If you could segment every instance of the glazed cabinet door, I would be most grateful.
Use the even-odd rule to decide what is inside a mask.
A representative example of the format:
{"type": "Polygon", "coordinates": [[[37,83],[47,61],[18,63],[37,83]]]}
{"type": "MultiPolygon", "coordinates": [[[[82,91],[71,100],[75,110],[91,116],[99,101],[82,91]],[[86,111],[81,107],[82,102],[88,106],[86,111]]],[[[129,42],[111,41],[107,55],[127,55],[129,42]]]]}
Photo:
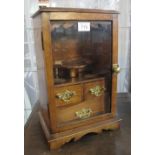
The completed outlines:
{"type": "MultiPolygon", "coordinates": [[[[117,72],[119,69],[117,65],[117,16],[105,16],[97,15],[96,19],[90,15],[88,20],[88,16],[79,16],[82,17],[78,19],[73,19],[74,18],[70,13],[70,16],[64,16],[66,20],[60,20],[61,16],[55,16],[51,14],[50,27],[51,44],[52,46],[51,54],[53,58],[53,65],[52,69],[54,82],[53,82],[55,106],[56,110],[56,114],[57,130],[61,131],[73,128],[78,126],[92,123],[93,121],[97,121],[109,118],[115,115],[116,105],[116,99],[117,72]],[[71,16],[72,20],[69,20],[71,16]]],[[[62,15],[63,18],[63,12],[62,15]]]]}

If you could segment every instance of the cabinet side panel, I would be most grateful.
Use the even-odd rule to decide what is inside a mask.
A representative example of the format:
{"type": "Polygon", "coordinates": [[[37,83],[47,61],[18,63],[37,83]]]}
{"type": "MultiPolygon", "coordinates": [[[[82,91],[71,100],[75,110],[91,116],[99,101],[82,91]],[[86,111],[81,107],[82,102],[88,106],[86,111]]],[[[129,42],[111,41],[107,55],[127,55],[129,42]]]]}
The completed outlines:
{"type": "Polygon", "coordinates": [[[47,88],[46,83],[45,70],[44,61],[44,57],[42,48],[42,44],[41,27],[42,29],[41,24],[41,16],[39,15],[37,16],[33,19],[34,29],[34,37],[35,45],[35,49],[37,64],[38,81],[39,85],[39,96],[40,108],[45,121],[46,121],[46,123],[49,127],[49,121],[48,104],[47,88]]]}
{"type": "Polygon", "coordinates": [[[54,133],[56,132],[57,125],[56,116],[56,114],[55,98],[54,93],[54,87],[53,70],[53,61],[52,50],[52,46],[50,30],[50,25],[49,14],[44,12],[41,15],[42,30],[42,34],[43,38],[42,39],[44,48],[44,52],[45,68],[45,73],[47,86],[48,102],[49,111],[50,121],[50,126],[53,134],[54,133]]]}

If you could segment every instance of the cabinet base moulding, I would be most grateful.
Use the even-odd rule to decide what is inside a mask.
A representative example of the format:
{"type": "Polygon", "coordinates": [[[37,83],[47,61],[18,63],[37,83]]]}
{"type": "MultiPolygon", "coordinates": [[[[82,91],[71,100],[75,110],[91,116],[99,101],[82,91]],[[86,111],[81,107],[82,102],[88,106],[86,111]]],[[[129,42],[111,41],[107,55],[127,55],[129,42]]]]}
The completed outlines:
{"type": "Polygon", "coordinates": [[[74,129],[62,132],[53,134],[50,133],[50,131],[45,122],[41,112],[38,112],[41,125],[47,140],[49,145],[50,149],[57,149],[59,148],[66,143],[72,140],[76,141],[83,137],[85,135],[89,133],[100,133],[104,130],[114,130],[120,128],[120,123],[121,119],[116,118],[112,118],[108,120],[104,121],[97,122],[90,125],[85,126],[76,128],[74,129]]]}

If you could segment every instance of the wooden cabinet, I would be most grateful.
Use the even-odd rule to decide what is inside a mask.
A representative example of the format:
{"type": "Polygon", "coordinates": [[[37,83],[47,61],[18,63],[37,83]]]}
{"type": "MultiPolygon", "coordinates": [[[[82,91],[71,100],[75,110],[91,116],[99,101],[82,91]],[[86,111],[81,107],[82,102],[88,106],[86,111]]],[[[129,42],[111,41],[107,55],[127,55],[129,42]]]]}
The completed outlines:
{"type": "Polygon", "coordinates": [[[51,149],[55,149],[60,147],[64,144],[72,139],[77,140],[88,133],[94,132],[98,133],[102,131],[102,130],[115,129],[119,127],[120,121],[116,116],[116,105],[117,83],[117,74],[119,71],[119,66],[117,63],[118,55],[117,57],[118,49],[118,12],[114,11],[95,10],[85,9],[57,8],[42,8],[33,15],[35,46],[37,62],[39,87],[40,97],[39,95],[40,109],[39,116],[42,127],[51,149]]]}

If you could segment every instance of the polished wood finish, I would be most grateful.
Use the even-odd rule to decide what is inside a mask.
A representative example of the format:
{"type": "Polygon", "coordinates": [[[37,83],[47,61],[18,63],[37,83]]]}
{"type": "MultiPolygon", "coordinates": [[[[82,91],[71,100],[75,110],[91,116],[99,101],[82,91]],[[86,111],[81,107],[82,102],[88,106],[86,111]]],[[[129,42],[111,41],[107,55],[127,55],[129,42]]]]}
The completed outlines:
{"type": "Polygon", "coordinates": [[[44,51],[45,67],[46,84],[46,88],[48,93],[48,103],[49,111],[52,111],[48,114],[50,115],[50,120],[51,130],[54,132],[56,132],[56,109],[55,111],[56,106],[54,102],[55,102],[54,89],[54,88],[53,70],[51,69],[53,66],[53,58],[51,54],[52,45],[51,44],[50,30],[49,24],[50,24],[49,18],[49,14],[48,14],[44,12],[41,14],[42,24],[42,31],[43,37],[44,51]]]}
{"type": "MultiPolygon", "coordinates": [[[[57,111],[59,113],[58,116],[58,122],[60,123],[67,122],[75,120],[79,120],[78,119],[75,114],[78,111],[82,110],[84,108],[91,108],[92,112],[91,116],[93,116],[100,113],[104,111],[103,105],[101,101],[101,98],[96,98],[98,99],[89,100],[79,103],[81,104],[72,105],[74,106],[64,107],[58,108],[57,111]]],[[[86,121],[90,121],[88,120],[90,119],[86,120],[86,121]]]]}
{"type": "Polygon", "coordinates": [[[42,112],[42,114],[46,123],[50,129],[50,119],[48,111],[48,96],[47,87],[45,71],[46,69],[45,65],[44,52],[42,48],[42,38],[41,34],[42,30],[42,17],[43,16],[39,15],[35,18],[33,19],[34,33],[35,49],[37,52],[36,51],[37,66],[38,80],[39,86],[39,90],[40,94],[39,97],[40,109],[42,112]]]}
{"type": "MultiPolygon", "coordinates": [[[[123,155],[131,155],[131,109],[130,98],[130,94],[124,93],[121,93],[117,94],[117,115],[123,119],[123,121],[121,121],[121,125],[119,130],[111,131],[103,131],[102,133],[98,134],[91,133],[84,136],[77,142],[72,142],[67,143],[63,146],[57,150],[49,150],[45,136],[42,129],[40,125],[39,119],[37,111],[32,111],[32,116],[27,125],[24,129],[24,154],[27,155],[58,155],[58,154],[65,155],[114,155],[118,154],[123,155]]],[[[34,108],[37,109],[39,108],[34,108]]]]}
{"type": "MultiPolygon", "coordinates": [[[[118,17],[117,15],[113,15],[113,44],[112,48],[113,52],[112,60],[112,64],[117,64],[118,62],[118,17]]],[[[117,86],[117,75],[115,74],[113,74],[112,79],[112,101],[111,101],[112,103],[111,110],[114,117],[116,113],[116,102],[117,86]]]]}
{"type": "Polygon", "coordinates": [[[56,101],[55,101],[57,106],[62,106],[70,104],[78,103],[82,101],[83,99],[83,88],[81,84],[77,85],[75,85],[67,86],[67,89],[66,86],[60,87],[59,88],[55,88],[55,95],[56,101]],[[66,102],[57,98],[56,95],[56,94],[60,93],[64,93],[66,90],[69,91],[74,91],[76,94],[70,98],[70,100],[66,102]]]}
{"type": "Polygon", "coordinates": [[[86,83],[84,85],[84,99],[87,100],[92,100],[96,98],[100,98],[100,100],[104,100],[104,93],[105,89],[104,91],[105,87],[104,80],[97,80],[97,81],[86,83]],[[101,94],[101,96],[96,96],[90,93],[90,89],[95,88],[97,86],[98,86],[102,88],[103,90],[101,94]]]}
{"type": "Polygon", "coordinates": [[[43,7],[41,8],[37,11],[36,10],[36,14],[35,12],[32,17],[34,18],[34,17],[43,12],[77,12],[82,13],[80,12],[85,13],[96,13],[111,14],[118,14],[119,12],[118,11],[110,10],[106,10],[92,9],[87,9],[73,8],[56,8],[52,7],[54,8],[50,7],[50,8],[43,7]]]}
{"type": "Polygon", "coordinates": [[[96,15],[98,20],[102,20],[104,18],[106,20],[112,20],[112,17],[114,17],[110,14],[94,13],[75,13],[71,12],[73,13],[68,12],[64,12],[62,17],[62,12],[58,12],[54,13],[51,13],[50,15],[50,19],[55,20],[96,20],[96,15]]]}
{"type": "Polygon", "coordinates": [[[43,129],[46,136],[46,138],[51,149],[57,149],[59,148],[66,143],[72,140],[76,141],[83,137],[85,135],[89,133],[101,133],[103,129],[104,130],[114,130],[119,128],[120,127],[120,123],[121,119],[110,119],[106,121],[101,121],[92,125],[85,126],[80,128],[71,130],[72,131],[67,131],[55,134],[50,134],[50,133],[43,118],[41,113],[39,113],[40,121],[41,124],[43,129]]]}
{"type": "MultiPolygon", "coordinates": [[[[36,35],[35,36],[35,41],[39,83],[40,99],[40,118],[41,124],[50,145],[50,148],[56,149],[73,138],[77,140],[84,135],[91,132],[101,132],[102,129],[111,129],[118,128],[120,120],[116,118],[116,102],[117,80],[117,75],[110,72],[108,72],[112,65],[113,64],[117,64],[118,54],[118,11],[112,11],[94,10],[86,9],[74,9],[52,8],[41,8],[38,12],[33,15],[36,35]],[[85,43],[81,39],[80,50],[77,43],[74,39],[67,40],[63,47],[59,41],[55,41],[50,32],[54,29],[53,24],[54,20],[58,22],[62,20],[63,21],[110,21],[112,32],[110,35],[111,41],[107,39],[104,43],[95,43],[92,48],[88,39],[85,43]],[[76,59],[84,58],[89,60],[91,58],[95,62],[100,62],[96,65],[92,65],[89,69],[91,69],[93,77],[89,78],[88,74],[83,75],[79,78],[68,79],[69,75],[68,68],[66,68],[62,65],[62,61],[69,59],[76,59]],[[57,98],[57,94],[62,93],[67,90],[75,91],[76,95],[71,97],[70,101],[66,103],[63,101],[57,98]],[[93,111],[89,118],[81,119],[76,117],[76,112],[86,108],[89,108],[93,111]],[[66,77],[66,81],[61,83],[55,83],[55,74],[53,70],[57,68],[63,69],[62,76],[66,77]],[[104,87],[105,89],[102,95],[96,96],[90,93],[90,89],[97,86],[104,87]],[[61,50],[65,45],[68,50],[68,54],[63,56],[61,50]],[[90,50],[95,51],[92,55],[88,55],[90,50]],[[87,50],[83,51],[82,46],[87,50]],[[102,53],[97,55],[95,52],[102,53]],[[104,53],[102,49],[106,49],[104,53]],[[95,73],[96,70],[100,72],[95,73]],[[109,107],[106,106],[110,103],[109,107]]],[[[80,74],[83,71],[79,70],[80,74]]],[[[70,25],[64,25],[68,27],[70,25]]]]}
{"type": "Polygon", "coordinates": [[[103,80],[97,79],[93,79],[95,80],[87,80],[83,81],[78,84],[66,85],[64,87],[64,85],[57,87],[55,87],[55,95],[56,101],[55,101],[57,106],[65,106],[65,105],[78,103],[86,100],[91,100],[96,98],[100,98],[100,100],[103,100],[104,98],[104,92],[106,88],[105,88],[104,84],[104,80],[102,79],[103,80]],[[71,97],[69,101],[66,102],[58,98],[57,99],[57,94],[61,93],[63,94],[66,90],[69,91],[74,91],[75,93],[75,95],[71,97]],[[102,95],[100,96],[96,96],[90,93],[90,89],[95,87],[97,86],[101,86],[99,87],[103,88],[102,95]]]}
{"type": "Polygon", "coordinates": [[[96,77],[92,79],[86,79],[88,78],[84,79],[80,80],[82,79],[76,79],[72,81],[73,80],[70,80],[66,83],[59,84],[57,85],[56,83],[55,88],[63,87],[61,86],[67,86],[79,84],[89,83],[97,81],[100,81],[104,79],[103,77],[97,77],[96,79],[96,77]]]}

